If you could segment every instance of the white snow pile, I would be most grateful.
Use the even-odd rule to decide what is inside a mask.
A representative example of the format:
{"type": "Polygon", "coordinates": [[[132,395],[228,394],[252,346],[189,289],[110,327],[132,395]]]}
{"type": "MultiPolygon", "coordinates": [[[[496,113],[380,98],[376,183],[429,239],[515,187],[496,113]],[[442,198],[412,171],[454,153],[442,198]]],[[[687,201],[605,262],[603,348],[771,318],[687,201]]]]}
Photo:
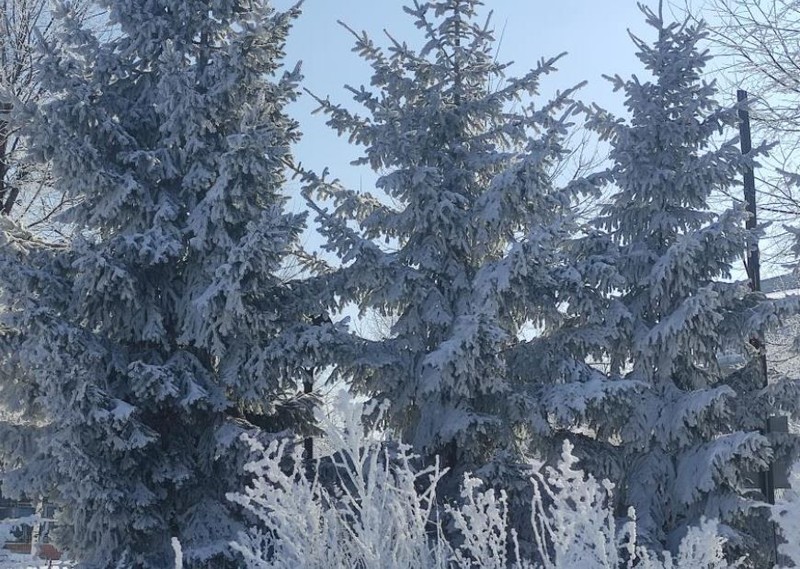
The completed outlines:
{"type": "Polygon", "coordinates": [[[47,560],[31,558],[31,555],[6,553],[4,551],[0,556],[0,569],[69,569],[74,566],[67,562],[63,562],[53,561],[51,565],[47,560]]]}

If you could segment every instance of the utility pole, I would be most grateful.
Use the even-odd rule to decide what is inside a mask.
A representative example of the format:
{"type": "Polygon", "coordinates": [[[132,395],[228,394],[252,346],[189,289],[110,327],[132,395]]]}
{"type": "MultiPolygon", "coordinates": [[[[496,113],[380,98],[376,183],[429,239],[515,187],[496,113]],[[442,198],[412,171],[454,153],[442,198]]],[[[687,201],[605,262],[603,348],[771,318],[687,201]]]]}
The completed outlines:
{"type": "MultiPolygon", "coordinates": [[[[306,467],[306,472],[309,480],[313,479],[314,474],[314,441],[313,436],[309,435],[303,439],[303,456],[306,467]]],[[[312,398],[314,395],[314,388],[317,372],[320,371],[318,367],[313,366],[306,368],[302,368],[303,380],[303,393],[305,397],[312,398]]],[[[333,323],[328,314],[322,313],[310,317],[310,323],[314,326],[321,326],[333,323]]]]}
{"type": "MultiPolygon", "coordinates": [[[[761,489],[768,503],[775,505],[775,488],[789,488],[788,477],[788,466],[773,459],[770,463],[767,471],[760,473],[761,489]]],[[[737,89],[737,94],[741,151],[744,156],[752,152],[752,145],[747,91],[737,89]]],[[[752,166],[745,166],[743,174],[743,186],[746,211],[750,214],[746,222],[746,229],[751,230],[757,229],[757,209],[754,170],[752,166]]],[[[755,237],[746,253],[745,264],[751,290],[756,292],[761,290],[759,238],[755,237]]],[[[758,352],[764,389],[769,386],[765,344],[760,337],[752,337],[749,342],[758,352]]],[[[769,415],[765,422],[764,433],[788,433],[788,420],[786,416],[769,415]]],[[[779,562],[777,533],[775,522],[771,522],[776,567],[779,562]]]]}
{"type": "MultiPolygon", "coordinates": [[[[306,375],[303,380],[303,394],[309,397],[313,395],[315,368],[305,369],[306,375]]],[[[304,451],[304,455],[308,469],[313,464],[314,454],[313,436],[309,436],[303,440],[304,451]]]]}
{"type": "MultiPolygon", "coordinates": [[[[745,207],[749,215],[746,221],[746,228],[751,231],[757,229],[757,209],[754,171],[751,166],[745,166],[743,174],[743,186],[745,207]]],[[[746,155],[752,151],[752,144],[748,103],[748,93],[740,88],[737,92],[741,154],[746,155]]],[[[756,292],[761,291],[760,254],[758,241],[756,237],[746,252],[745,266],[751,290],[756,292]]],[[[769,470],[761,475],[762,490],[767,501],[771,504],[775,504],[775,494],[773,464],[770,464],[769,470]]],[[[753,337],[749,341],[759,354],[760,369],[764,387],[768,387],[767,363],[765,346],[761,338],[753,337]]],[[[768,420],[767,433],[769,428],[768,420]]]]}
{"type": "MultiPolygon", "coordinates": [[[[738,90],[737,94],[739,122],[741,153],[745,155],[749,154],[752,150],[751,134],[747,92],[743,90],[738,90]]],[[[757,212],[754,171],[752,167],[746,166],[743,173],[744,183],[744,198],[746,210],[750,215],[746,222],[746,228],[751,231],[757,228],[757,212]]],[[[757,239],[747,252],[746,267],[752,291],[761,291],[760,254],[757,239]]]]}
{"type": "Polygon", "coordinates": [[[11,145],[9,140],[11,136],[10,115],[12,108],[12,103],[0,100],[0,213],[7,215],[10,214],[14,198],[9,200],[7,196],[12,193],[10,189],[6,187],[7,182],[6,177],[10,167],[8,160],[11,152],[11,145]]]}

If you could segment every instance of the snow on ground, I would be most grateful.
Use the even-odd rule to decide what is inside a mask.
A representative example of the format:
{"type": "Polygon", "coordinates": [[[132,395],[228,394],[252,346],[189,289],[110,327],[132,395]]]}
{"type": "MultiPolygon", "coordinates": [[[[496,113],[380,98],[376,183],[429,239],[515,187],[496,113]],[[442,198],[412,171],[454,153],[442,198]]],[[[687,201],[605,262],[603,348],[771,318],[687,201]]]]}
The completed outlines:
{"type": "Polygon", "coordinates": [[[67,569],[71,566],[69,564],[56,561],[50,561],[39,559],[32,559],[30,555],[0,554],[0,569],[67,569]]]}

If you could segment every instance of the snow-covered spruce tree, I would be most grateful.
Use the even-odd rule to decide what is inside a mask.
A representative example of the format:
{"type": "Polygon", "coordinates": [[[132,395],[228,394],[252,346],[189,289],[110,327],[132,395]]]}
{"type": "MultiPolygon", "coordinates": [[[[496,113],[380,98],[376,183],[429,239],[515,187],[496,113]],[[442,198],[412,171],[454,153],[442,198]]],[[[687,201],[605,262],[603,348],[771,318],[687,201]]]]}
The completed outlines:
{"type": "Polygon", "coordinates": [[[478,21],[478,0],[444,0],[415,3],[405,9],[427,38],[419,51],[389,36],[390,47],[380,48],[365,34],[356,34],[356,50],[373,69],[371,87],[351,88],[364,116],[321,99],[321,109],[329,115],[329,125],[365,150],[358,164],[371,167],[378,175],[376,194],[351,191],[323,178],[306,175],[310,193],[334,204],[331,210],[315,205],[327,246],[344,261],[332,284],[339,301],[395,319],[388,337],[365,341],[341,367],[357,391],[389,404],[387,419],[424,458],[440,454],[452,486],[442,494],[456,496],[461,473],[470,470],[513,491],[522,452],[551,453],[556,420],[568,416],[570,427],[579,421],[575,418],[607,395],[595,381],[598,373],[584,363],[582,343],[539,341],[564,320],[564,306],[583,285],[583,277],[571,267],[560,246],[574,231],[568,207],[576,193],[593,189],[591,181],[579,180],[559,189],[550,173],[564,157],[571,90],[541,104],[531,101],[543,76],[554,71],[557,58],[544,60],[523,77],[504,79],[505,64],[496,62],[490,25],[478,21]]]}
{"type": "Polygon", "coordinates": [[[68,213],[80,236],[66,247],[48,248],[17,229],[4,227],[0,256],[4,370],[18,388],[7,392],[36,419],[41,431],[26,462],[4,475],[4,495],[44,495],[59,507],[59,544],[83,567],[159,568],[171,565],[171,536],[179,538],[187,567],[240,566],[228,558],[227,542],[241,527],[241,515],[224,495],[241,487],[248,449],[238,435],[301,428],[309,416],[305,398],[296,398],[298,369],[311,364],[326,328],[304,324],[315,312],[313,297],[297,282],[284,283],[280,271],[296,247],[304,219],[284,212],[284,168],[299,130],[282,109],[296,94],[299,70],[280,71],[283,45],[296,9],[277,13],[267,1],[171,1],[109,0],[98,5],[107,12],[112,32],[102,37],[79,25],[65,4],[58,15],[64,28],[59,47],[44,56],[40,78],[53,99],[32,112],[31,147],[51,161],[60,189],[81,202],[68,213]]]}
{"type": "Polygon", "coordinates": [[[634,37],[638,57],[654,78],[648,80],[612,78],[613,86],[625,94],[629,118],[623,121],[595,109],[589,124],[610,141],[610,177],[617,191],[595,221],[598,230],[583,243],[596,256],[600,250],[619,273],[608,292],[617,330],[609,355],[612,373],[647,386],[643,391],[630,392],[632,413],[617,428],[618,461],[625,472],[618,481],[622,500],[636,509],[640,536],[653,547],[673,543],[704,515],[738,528],[730,545],[754,553],[761,545],[751,538],[759,524],[746,529],[742,520],[757,501],[744,498],[744,470],[764,468],[771,454],[767,439],[758,433],[768,413],[758,402],[768,397],[759,380],[746,380],[754,366],[729,374],[719,358],[730,351],[756,359],[748,340],[763,333],[764,325],[777,318],[780,307],[748,291],[747,286],[729,281],[733,264],[739,262],[752,237],[744,228],[745,213],[739,208],[714,213],[708,202],[714,193],[735,190],[742,171],[764,147],[743,158],[734,139],[716,140],[730,135],[737,121],[736,108],[723,108],[714,99],[716,88],[700,76],[710,56],[699,47],[705,35],[703,24],[665,22],[661,14],[641,5],[648,23],[659,35],[652,45],[634,37]]]}

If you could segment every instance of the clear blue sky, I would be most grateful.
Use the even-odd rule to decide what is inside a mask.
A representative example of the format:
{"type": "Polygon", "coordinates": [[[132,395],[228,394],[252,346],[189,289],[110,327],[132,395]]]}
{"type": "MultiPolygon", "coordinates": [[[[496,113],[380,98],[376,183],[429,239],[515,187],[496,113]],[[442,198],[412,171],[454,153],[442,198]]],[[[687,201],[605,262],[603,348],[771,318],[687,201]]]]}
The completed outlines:
{"type": "MultiPolygon", "coordinates": [[[[580,95],[584,101],[595,102],[615,112],[622,112],[622,98],[613,93],[601,74],[643,74],[627,30],[648,39],[653,39],[653,34],[646,24],[635,0],[485,0],[484,12],[493,11],[492,20],[499,43],[499,60],[515,62],[508,74],[519,75],[531,68],[540,58],[568,52],[559,64],[559,69],[542,88],[542,97],[585,80],[589,82],[580,95]]],[[[305,87],[321,97],[329,96],[336,103],[350,104],[351,98],[343,88],[346,83],[355,86],[369,83],[369,67],[352,51],[353,37],[335,22],[340,19],[357,31],[366,30],[378,44],[385,45],[384,28],[400,40],[419,45],[420,34],[410,17],[401,10],[406,0],[306,0],[287,44],[287,65],[301,59],[305,87]]],[[[333,174],[352,187],[362,182],[366,190],[374,178],[370,173],[347,167],[347,163],[358,155],[358,151],[326,127],[323,115],[310,116],[316,103],[304,94],[290,112],[300,121],[304,136],[294,153],[304,164],[318,170],[328,166],[333,174]]],[[[273,4],[279,9],[292,5],[294,0],[274,0],[273,4]]],[[[647,0],[655,8],[657,0],[647,0]]]]}

